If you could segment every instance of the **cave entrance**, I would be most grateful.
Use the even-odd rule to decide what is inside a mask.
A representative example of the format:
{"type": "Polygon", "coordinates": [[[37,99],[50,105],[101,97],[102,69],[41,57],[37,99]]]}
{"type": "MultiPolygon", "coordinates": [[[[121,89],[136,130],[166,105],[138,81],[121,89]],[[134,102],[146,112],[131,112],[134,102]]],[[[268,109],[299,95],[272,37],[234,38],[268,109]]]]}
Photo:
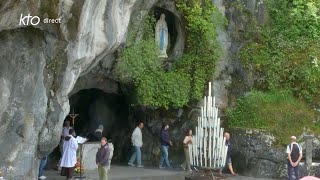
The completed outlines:
{"type": "Polygon", "coordinates": [[[115,94],[104,93],[102,90],[96,89],[91,89],[87,90],[82,90],[74,94],[69,98],[70,106],[70,113],[80,114],[76,117],[74,130],[77,132],[81,132],[82,133],[87,130],[90,132],[94,132],[98,127],[101,123],[104,127],[103,135],[107,137],[111,135],[114,129],[123,129],[128,125],[128,121],[129,107],[127,102],[126,97],[115,94]]]}
{"type": "MultiPolygon", "coordinates": [[[[104,127],[103,136],[108,139],[112,139],[115,148],[114,155],[115,162],[122,162],[128,158],[124,155],[129,153],[126,151],[130,151],[131,145],[130,140],[132,128],[134,121],[129,117],[130,111],[130,107],[127,100],[126,96],[116,94],[106,93],[99,89],[90,89],[86,90],[81,90],[69,97],[70,107],[70,114],[74,113],[79,115],[75,119],[75,123],[74,128],[78,136],[84,137],[88,135],[88,131],[92,135],[101,123],[104,127]]],[[[91,138],[89,141],[93,141],[91,138]]],[[[69,118],[68,116],[65,118],[69,118]]]]}

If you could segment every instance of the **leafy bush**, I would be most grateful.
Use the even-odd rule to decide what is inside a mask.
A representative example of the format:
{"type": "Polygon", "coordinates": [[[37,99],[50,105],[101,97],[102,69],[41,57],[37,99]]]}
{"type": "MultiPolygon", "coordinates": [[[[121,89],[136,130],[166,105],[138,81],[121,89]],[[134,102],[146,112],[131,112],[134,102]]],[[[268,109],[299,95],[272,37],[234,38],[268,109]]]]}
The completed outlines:
{"type": "Polygon", "coordinates": [[[290,1],[284,0],[285,1],[274,0],[266,1],[269,13],[271,17],[272,21],[272,29],[277,33],[279,33],[291,39],[302,36],[312,38],[318,38],[320,35],[320,21],[319,17],[320,11],[320,0],[294,0],[290,1]]]}
{"type": "Polygon", "coordinates": [[[157,56],[156,50],[155,52],[156,46],[156,45],[152,39],[146,39],[148,40],[143,40],[135,45],[131,47],[124,49],[124,50],[121,54],[117,64],[116,63],[115,71],[123,83],[128,83],[133,81],[137,81],[138,82],[147,74],[154,73],[152,72],[157,71],[161,69],[161,61],[157,56]]]}
{"type": "Polygon", "coordinates": [[[218,41],[217,40],[217,28],[221,27],[225,24],[226,20],[219,11],[217,7],[213,4],[211,0],[176,0],[176,4],[179,11],[183,13],[187,24],[187,41],[185,53],[181,59],[177,61],[177,63],[175,67],[178,71],[186,73],[191,75],[191,91],[190,98],[194,100],[198,100],[202,98],[206,82],[210,80],[214,72],[216,61],[220,57],[222,50],[218,41]]]}
{"type": "Polygon", "coordinates": [[[187,40],[185,54],[179,59],[174,62],[173,67],[170,71],[166,72],[161,66],[163,62],[158,56],[154,39],[154,31],[155,21],[149,13],[143,20],[143,26],[131,23],[126,45],[127,45],[120,54],[120,56],[116,64],[114,72],[119,78],[121,82],[127,85],[133,85],[134,87],[136,102],[141,105],[167,108],[172,107],[181,107],[187,104],[191,100],[199,100],[203,95],[206,82],[211,78],[214,73],[215,62],[219,58],[221,49],[217,40],[216,26],[223,24],[225,20],[216,7],[210,0],[191,0],[187,1],[181,0],[176,0],[177,8],[184,14],[187,26],[187,40]]]}
{"type": "Polygon", "coordinates": [[[139,83],[137,87],[137,91],[138,99],[139,104],[147,106],[147,105],[157,107],[163,107],[168,109],[170,107],[175,107],[173,108],[181,107],[188,103],[189,99],[190,81],[188,75],[182,73],[176,72],[168,72],[159,71],[151,73],[147,76],[143,76],[139,83]]]}
{"type": "Polygon", "coordinates": [[[286,144],[288,138],[292,135],[300,135],[307,129],[311,132],[316,133],[320,133],[320,122],[313,123],[316,116],[316,112],[308,107],[305,103],[294,98],[291,93],[285,91],[264,93],[256,91],[252,91],[242,98],[238,99],[236,107],[233,109],[228,109],[227,112],[228,119],[227,124],[231,127],[249,128],[256,129],[264,129],[273,133],[278,141],[278,144],[286,144]]]}
{"type": "MultiPolygon", "coordinates": [[[[266,2],[270,18],[269,26],[261,26],[254,22],[251,26],[246,29],[249,38],[251,42],[242,48],[240,52],[240,58],[246,68],[253,72],[256,80],[254,89],[266,91],[276,91],[279,89],[285,89],[293,92],[294,96],[307,102],[312,106],[320,107],[320,95],[318,92],[320,89],[320,68],[318,59],[320,59],[320,0],[300,0],[284,1],[272,0],[266,2]]],[[[252,18],[254,16],[248,16],[252,18]]]]}

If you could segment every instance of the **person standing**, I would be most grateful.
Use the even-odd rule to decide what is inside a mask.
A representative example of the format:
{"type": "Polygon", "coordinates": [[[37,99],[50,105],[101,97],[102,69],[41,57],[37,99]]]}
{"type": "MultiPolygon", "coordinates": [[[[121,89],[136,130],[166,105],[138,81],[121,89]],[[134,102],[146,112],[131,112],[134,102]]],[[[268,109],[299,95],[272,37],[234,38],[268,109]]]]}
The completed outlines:
{"type": "MultiPolygon", "coordinates": [[[[74,129],[70,126],[70,122],[71,121],[67,120],[65,121],[65,125],[63,129],[61,137],[62,135],[63,137],[64,138],[69,135],[70,135],[70,129],[74,129]]],[[[74,131],[73,132],[74,134],[74,131]]]]}
{"type": "Polygon", "coordinates": [[[134,152],[131,157],[128,163],[128,165],[132,166],[136,166],[133,164],[136,159],[137,162],[137,167],[142,168],[143,166],[141,162],[141,147],[143,146],[142,135],[141,129],[145,126],[144,125],[142,122],[139,122],[136,127],[132,134],[131,141],[135,151],[134,152]]]}
{"type": "Polygon", "coordinates": [[[70,129],[74,129],[70,126],[70,122],[71,121],[67,120],[64,122],[63,131],[62,129],[61,139],[59,144],[59,148],[61,155],[61,157],[57,165],[58,166],[58,170],[61,170],[61,159],[63,155],[63,146],[65,138],[65,136],[66,138],[69,134],[70,129]]]}
{"type": "Polygon", "coordinates": [[[190,158],[189,151],[189,145],[193,144],[192,143],[192,130],[190,129],[188,129],[186,133],[186,135],[183,141],[183,147],[185,156],[185,160],[183,164],[181,165],[182,169],[186,170],[186,169],[191,172],[192,171],[191,168],[190,158]]]}
{"type": "Polygon", "coordinates": [[[102,124],[101,123],[95,131],[95,139],[96,141],[100,141],[103,136],[103,132],[104,128],[102,124]]]}
{"type": "Polygon", "coordinates": [[[108,139],[108,144],[110,151],[109,160],[109,164],[108,169],[112,168],[111,167],[111,162],[113,155],[114,150],[114,146],[111,139],[109,141],[108,139]]]}
{"type": "MultiPolygon", "coordinates": [[[[224,136],[226,139],[225,145],[229,147],[228,148],[226,159],[226,163],[228,167],[228,168],[232,175],[236,176],[237,175],[234,171],[232,166],[231,155],[232,149],[232,145],[230,141],[230,135],[227,131],[226,133],[225,131],[224,136]]],[[[222,169],[219,170],[219,175],[222,175],[222,169]]]]}
{"type": "Polygon", "coordinates": [[[161,150],[161,156],[159,166],[159,168],[164,168],[163,163],[164,161],[167,168],[171,168],[168,157],[169,155],[168,153],[169,149],[170,144],[172,147],[172,143],[170,139],[168,130],[169,128],[169,126],[166,122],[162,127],[160,131],[161,150]]]}
{"type": "Polygon", "coordinates": [[[101,140],[101,146],[96,154],[96,163],[98,166],[99,180],[108,180],[108,179],[107,175],[110,163],[109,159],[110,155],[110,150],[107,141],[108,140],[104,137],[102,137],[101,140]]]}
{"type": "Polygon", "coordinates": [[[39,171],[38,178],[42,180],[47,178],[46,177],[45,175],[44,177],[44,169],[47,163],[48,156],[46,156],[41,159],[39,167],[39,171]]]}
{"type": "MultiPolygon", "coordinates": [[[[67,179],[70,180],[72,179],[74,168],[77,161],[76,154],[78,148],[78,144],[76,140],[72,135],[73,133],[74,135],[74,130],[72,129],[69,130],[69,135],[66,136],[64,140],[63,149],[63,154],[60,166],[66,169],[67,179]]],[[[62,171],[64,170],[63,168],[62,171]]]]}
{"type": "Polygon", "coordinates": [[[295,136],[291,136],[291,143],[287,146],[287,150],[286,151],[288,155],[288,160],[287,164],[288,170],[288,174],[289,180],[293,180],[292,173],[293,169],[295,173],[295,179],[298,180],[300,177],[299,167],[299,163],[302,157],[302,150],[301,146],[297,143],[296,142],[296,138],[295,136]]]}
{"type": "MultiPolygon", "coordinates": [[[[61,145],[60,150],[62,155],[63,151],[63,146],[65,138],[66,137],[70,134],[69,133],[70,129],[74,129],[70,126],[70,121],[68,120],[66,120],[64,124],[64,125],[61,136],[61,145]]],[[[74,131],[73,132],[74,134],[74,131]]]]}

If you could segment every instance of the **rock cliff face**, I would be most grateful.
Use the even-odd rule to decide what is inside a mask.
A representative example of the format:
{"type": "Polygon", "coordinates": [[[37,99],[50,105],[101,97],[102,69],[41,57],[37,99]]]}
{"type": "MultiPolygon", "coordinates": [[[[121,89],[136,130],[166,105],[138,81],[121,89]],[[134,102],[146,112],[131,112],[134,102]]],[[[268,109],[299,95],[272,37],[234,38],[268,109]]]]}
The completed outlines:
{"type": "Polygon", "coordinates": [[[241,38],[248,27],[249,18],[252,18],[245,14],[249,11],[258,24],[266,24],[268,21],[268,16],[265,5],[262,0],[242,0],[238,1],[228,0],[212,0],[217,5],[219,9],[225,16],[228,22],[226,28],[219,29],[218,33],[219,33],[218,39],[222,45],[224,51],[223,55],[217,64],[216,70],[213,76],[213,85],[212,87],[213,93],[216,97],[217,104],[221,108],[225,108],[234,105],[236,99],[245,94],[253,85],[253,78],[248,71],[244,70],[238,56],[240,48],[244,46],[247,42],[246,39],[241,38]]]}
{"type": "Polygon", "coordinates": [[[29,1],[10,0],[0,3],[0,39],[1,43],[0,58],[0,130],[0,167],[5,175],[6,179],[37,179],[37,171],[39,163],[39,158],[51,152],[59,141],[63,119],[69,111],[68,95],[72,90],[79,76],[87,73],[103,58],[113,53],[125,39],[126,34],[131,14],[141,8],[150,9],[156,1],[152,0],[145,1],[141,0],[109,0],[93,1],[89,0],[29,1]],[[62,24],[45,24],[41,22],[37,26],[18,25],[21,14],[25,15],[38,16],[42,20],[46,18],[62,18],[62,24]]]}
{"type": "MultiPolygon", "coordinates": [[[[63,121],[69,111],[69,97],[82,89],[97,88],[109,93],[119,93],[119,84],[113,79],[111,70],[116,59],[115,52],[125,40],[129,22],[133,14],[141,15],[156,5],[172,12],[177,18],[176,24],[181,22],[172,0],[54,0],[50,1],[36,0],[8,0],[0,3],[0,126],[0,171],[5,171],[5,179],[37,179],[39,158],[49,153],[58,145],[63,121]],[[19,25],[21,15],[39,16],[42,22],[45,18],[53,19],[61,18],[61,24],[46,24],[41,22],[37,25],[19,25]]],[[[223,46],[224,54],[218,63],[216,72],[213,76],[213,91],[216,97],[220,108],[224,108],[232,104],[236,98],[245,92],[250,85],[250,77],[242,68],[237,56],[239,49],[246,42],[238,42],[231,34],[241,34],[245,27],[247,18],[230,5],[233,1],[212,0],[228,18],[228,28],[219,30],[219,39],[223,46]]],[[[161,111],[155,112],[160,114],[146,113],[147,124],[145,129],[146,143],[151,145],[145,150],[149,159],[155,162],[159,154],[158,144],[153,141],[160,127],[161,121],[168,120],[173,123],[172,136],[176,137],[175,143],[179,144],[182,137],[181,130],[189,128],[198,114],[198,108],[173,110],[170,116],[161,111]]],[[[245,6],[254,14],[259,23],[265,23],[266,19],[265,7],[257,0],[244,1],[245,6]]],[[[183,27],[177,26],[178,35],[172,57],[179,57],[183,52],[184,38],[183,27]]],[[[279,161],[259,160],[249,162],[263,166],[271,163],[277,163],[279,161]]],[[[178,146],[172,148],[177,154],[181,153],[178,146]]],[[[250,157],[258,155],[250,152],[243,153],[249,153],[250,157]]],[[[266,176],[271,177],[271,172],[267,171],[266,176]]],[[[131,136],[122,133],[120,137],[131,136]]],[[[273,153],[283,155],[279,151],[273,153]]]]}
{"type": "Polygon", "coordinates": [[[233,164],[235,169],[242,174],[249,176],[269,178],[286,178],[286,153],[285,148],[278,148],[274,147],[275,139],[273,135],[265,131],[257,130],[250,130],[232,129],[231,132],[232,132],[233,152],[232,158],[233,164]]]}

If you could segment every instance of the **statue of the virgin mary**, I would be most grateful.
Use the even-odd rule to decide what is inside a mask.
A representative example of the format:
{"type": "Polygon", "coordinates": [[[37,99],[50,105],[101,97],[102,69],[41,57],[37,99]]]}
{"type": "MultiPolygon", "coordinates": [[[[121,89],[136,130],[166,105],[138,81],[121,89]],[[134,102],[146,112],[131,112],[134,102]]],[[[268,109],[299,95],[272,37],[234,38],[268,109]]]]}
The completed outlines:
{"type": "Polygon", "coordinates": [[[167,58],[168,57],[166,52],[168,44],[168,31],[167,24],[165,20],[165,14],[161,14],[160,18],[156,24],[155,32],[155,36],[156,44],[158,45],[159,51],[159,57],[167,58]]]}

